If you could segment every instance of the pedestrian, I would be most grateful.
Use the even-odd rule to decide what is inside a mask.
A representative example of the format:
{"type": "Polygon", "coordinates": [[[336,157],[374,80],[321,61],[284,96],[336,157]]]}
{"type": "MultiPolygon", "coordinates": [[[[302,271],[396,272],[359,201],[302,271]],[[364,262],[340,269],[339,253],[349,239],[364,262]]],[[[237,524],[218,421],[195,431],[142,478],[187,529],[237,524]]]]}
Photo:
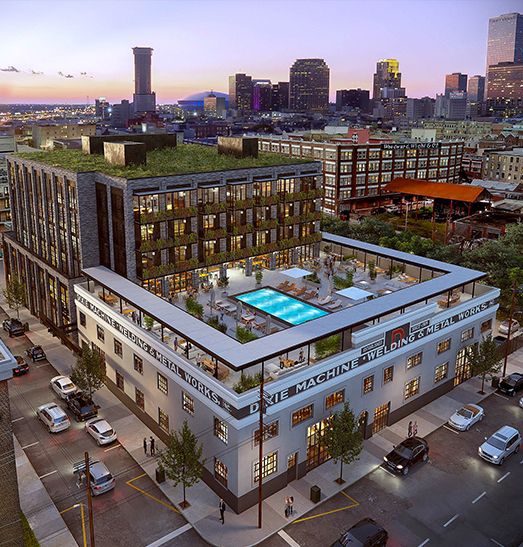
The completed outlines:
{"type": "Polygon", "coordinates": [[[286,497],[285,500],[284,510],[285,518],[289,518],[290,506],[290,501],[289,497],[286,497]]]}
{"type": "Polygon", "coordinates": [[[417,421],[415,421],[413,427],[413,437],[416,437],[418,432],[418,426],[417,421]]]}
{"type": "Polygon", "coordinates": [[[300,348],[298,361],[301,362],[304,360],[304,355],[303,348],[300,348]]]}
{"type": "Polygon", "coordinates": [[[143,439],[143,444],[144,452],[145,456],[149,455],[147,453],[147,440],[145,436],[143,439]]]}
{"type": "Polygon", "coordinates": [[[189,342],[187,340],[186,344],[185,349],[186,358],[189,359],[189,352],[191,348],[191,346],[189,342]]]}
{"type": "Polygon", "coordinates": [[[155,455],[155,441],[153,437],[151,435],[150,438],[150,454],[153,458],[155,455]]]}
{"type": "Polygon", "coordinates": [[[320,294],[319,288],[317,288],[314,294],[315,299],[316,298],[319,298],[319,294],[320,294]]]}
{"type": "Polygon", "coordinates": [[[289,498],[289,516],[291,516],[292,518],[293,512],[293,504],[294,500],[292,496],[290,497],[289,498]]]}
{"type": "Polygon", "coordinates": [[[280,369],[283,369],[284,367],[284,359],[283,355],[280,355],[279,358],[280,369]]]}
{"type": "Polygon", "coordinates": [[[174,342],[174,348],[176,352],[178,349],[178,339],[179,338],[175,337],[174,342]]]}
{"type": "Polygon", "coordinates": [[[413,431],[413,425],[412,421],[409,421],[408,428],[408,436],[409,438],[412,437],[413,431]]]}
{"type": "Polygon", "coordinates": [[[220,321],[223,322],[224,317],[224,313],[223,308],[220,313],[220,321]]]}
{"type": "Polygon", "coordinates": [[[220,515],[220,519],[222,523],[222,526],[224,523],[224,514],[226,510],[226,504],[225,504],[223,499],[220,499],[219,506],[220,515]]]}
{"type": "Polygon", "coordinates": [[[197,354],[196,363],[199,368],[201,368],[201,358],[200,353],[197,354]]]}

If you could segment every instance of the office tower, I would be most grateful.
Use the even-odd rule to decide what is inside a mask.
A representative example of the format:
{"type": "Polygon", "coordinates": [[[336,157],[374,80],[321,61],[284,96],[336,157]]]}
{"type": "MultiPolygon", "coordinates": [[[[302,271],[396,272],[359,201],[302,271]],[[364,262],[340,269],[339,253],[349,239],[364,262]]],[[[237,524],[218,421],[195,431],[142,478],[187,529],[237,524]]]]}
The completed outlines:
{"type": "Polygon", "coordinates": [[[487,75],[489,67],[504,62],[523,62],[523,15],[518,13],[512,13],[489,19],[489,23],[487,53],[487,75]]]}
{"type": "Polygon", "coordinates": [[[487,99],[496,101],[503,101],[510,102],[514,104],[519,103],[520,107],[523,100],[523,62],[504,62],[489,67],[488,80],[487,99]]]}
{"type": "Polygon", "coordinates": [[[204,112],[206,116],[216,117],[223,118],[223,111],[226,110],[225,97],[217,97],[216,94],[211,91],[203,100],[204,104],[204,112]]]}
{"type": "Polygon", "coordinates": [[[267,111],[271,110],[272,102],[272,84],[270,80],[264,79],[257,79],[253,81],[253,109],[257,111],[267,111]]]}
{"type": "Polygon", "coordinates": [[[467,80],[468,76],[466,74],[458,73],[453,73],[446,76],[445,83],[445,96],[449,97],[450,93],[455,92],[467,92],[467,80]]]}
{"type": "Polygon", "coordinates": [[[420,99],[412,98],[408,98],[406,108],[406,118],[415,120],[421,118],[431,118],[434,113],[434,106],[435,100],[428,97],[424,97],[420,99]]]}
{"type": "Polygon", "coordinates": [[[328,66],[323,59],[297,59],[290,69],[290,108],[295,111],[304,112],[324,112],[328,110],[329,102],[329,79],[330,71],[328,66]]]}
{"type": "Polygon", "coordinates": [[[469,79],[468,84],[468,92],[467,97],[470,103],[480,103],[484,101],[485,97],[485,76],[475,75],[469,79]]]}
{"type": "Polygon", "coordinates": [[[101,97],[95,100],[95,116],[100,119],[104,120],[109,118],[109,111],[110,105],[108,101],[107,101],[105,97],[101,97]]]}
{"type": "Polygon", "coordinates": [[[289,102],[290,82],[278,82],[278,84],[273,84],[272,89],[272,110],[277,111],[281,111],[289,108],[289,102]]]}
{"type": "Polygon", "coordinates": [[[153,48],[149,48],[133,47],[135,74],[135,92],[133,96],[134,106],[135,113],[148,113],[156,111],[156,98],[155,93],[151,91],[152,87],[151,80],[151,60],[153,48]]]}
{"type": "Polygon", "coordinates": [[[229,77],[229,104],[230,108],[243,111],[247,111],[252,109],[252,98],[253,88],[252,77],[241,73],[239,73],[229,77]]]}
{"type": "Polygon", "coordinates": [[[400,88],[401,86],[401,74],[399,71],[399,62],[394,59],[388,59],[384,60],[378,60],[377,67],[373,82],[373,99],[377,100],[381,98],[381,94],[380,90],[385,87],[400,88]]]}
{"type": "Polygon", "coordinates": [[[449,93],[448,97],[446,97],[447,105],[446,118],[450,120],[461,120],[465,119],[466,115],[467,101],[467,93],[464,91],[455,91],[449,93]]]}
{"type": "Polygon", "coordinates": [[[128,120],[132,118],[132,104],[127,100],[122,100],[120,104],[115,104],[112,106],[111,123],[113,127],[121,128],[125,128],[128,120]]]}
{"type": "Polygon", "coordinates": [[[343,90],[338,90],[336,93],[336,111],[340,111],[345,108],[358,109],[363,112],[368,112],[369,106],[369,90],[363,90],[359,89],[343,90]]]}

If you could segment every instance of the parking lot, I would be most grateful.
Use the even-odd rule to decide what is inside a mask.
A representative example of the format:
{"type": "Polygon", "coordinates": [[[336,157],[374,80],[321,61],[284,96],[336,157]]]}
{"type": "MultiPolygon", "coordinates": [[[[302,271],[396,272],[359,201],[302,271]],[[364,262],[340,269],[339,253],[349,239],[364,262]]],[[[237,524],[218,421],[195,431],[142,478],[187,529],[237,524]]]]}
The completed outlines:
{"type": "Polygon", "coordinates": [[[523,449],[511,457],[500,468],[482,460],[477,453],[478,446],[502,425],[513,425],[521,432],[523,428],[523,409],[518,406],[519,397],[511,398],[492,395],[481,404],[487,415],[467,432],[457,432],[444,426],[427,437],[430,448],[429,462],[416,464],[407,476],[396,476],[381,467],[286,528],[283,533],[264,542],[264,547],[285,547],[294,541],[302,547],[329,546],[339,538],[341,533],[364,517],[372,517],[387,530],[390,538],[387,545],[394,547],[438,546],[443,547],[517,547],[523,540],[523,525],[519,516],[523,502],[523,449]]]}

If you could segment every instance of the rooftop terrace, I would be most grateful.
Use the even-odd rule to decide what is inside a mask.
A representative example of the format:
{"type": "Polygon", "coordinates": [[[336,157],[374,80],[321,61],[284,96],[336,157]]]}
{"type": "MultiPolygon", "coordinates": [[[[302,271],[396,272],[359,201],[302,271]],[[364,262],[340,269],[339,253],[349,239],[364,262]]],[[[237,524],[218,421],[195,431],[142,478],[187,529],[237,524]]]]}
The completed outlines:
{"type": "Polygon", "coordinates": [[[270,166],[312,162],[314,160],[290,158],[276,154],[266,153],[260,153],[258,158],[251,157],[239,158],[227,155],[219,155],[217,148],[194,145],[180,145],[175,148],[169,148],[147,152],[147,165],[125,167],[106,163],[103,155],[92,154],[88,155],[78,150],[58,150],[15,154],[23,158],[47,164],[80,173],[84,172],[97,171],[109,175],[127,178],[127,179],[226,170],[265,167],[270,166]]]}

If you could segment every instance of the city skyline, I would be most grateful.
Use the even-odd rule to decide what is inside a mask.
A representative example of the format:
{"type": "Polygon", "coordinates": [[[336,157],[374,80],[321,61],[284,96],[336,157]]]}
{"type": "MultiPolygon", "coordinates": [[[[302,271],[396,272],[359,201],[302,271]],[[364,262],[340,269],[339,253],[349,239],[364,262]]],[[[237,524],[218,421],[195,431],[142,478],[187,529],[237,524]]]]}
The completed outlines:
{"type": "Polygon", "coordinates": [[[336,90],[358,88],[371,90],[377,61],[389,58],[399,60],[403,84],[409,97],[433,96],[444,91],[445,75],[457,72],[485,75],[488,19],[519,10],[520,3],[512,0],[494,1],[422,2],[414,0],[361,2],[357,1],[272,1],[273,9],[261,9],[268,4],[255,1],[242,3],[242,25],[238,17],[238,1],[211,2],[133,2],[131,11],[121,2],[5,2],[1,5],[7,21],[23,21],[23,27],[13,24],[4,29],[4,42],[17,45],[0,53],[0,103],[87,103],[103,95],[112,103],[131,98],[134,88],[132,47],[150,47],[155,49],[152,70],[152,88],[159,104],[175,102],[189,94],[210,89],[228,92],[228,77],[239,72],[274,81],[289,81],[289,69],[297,58],[323,58],[330,68],[330,101],[335,102],[336,90]],[[321,14],[327,23],[319,23],[321,14]]]}

